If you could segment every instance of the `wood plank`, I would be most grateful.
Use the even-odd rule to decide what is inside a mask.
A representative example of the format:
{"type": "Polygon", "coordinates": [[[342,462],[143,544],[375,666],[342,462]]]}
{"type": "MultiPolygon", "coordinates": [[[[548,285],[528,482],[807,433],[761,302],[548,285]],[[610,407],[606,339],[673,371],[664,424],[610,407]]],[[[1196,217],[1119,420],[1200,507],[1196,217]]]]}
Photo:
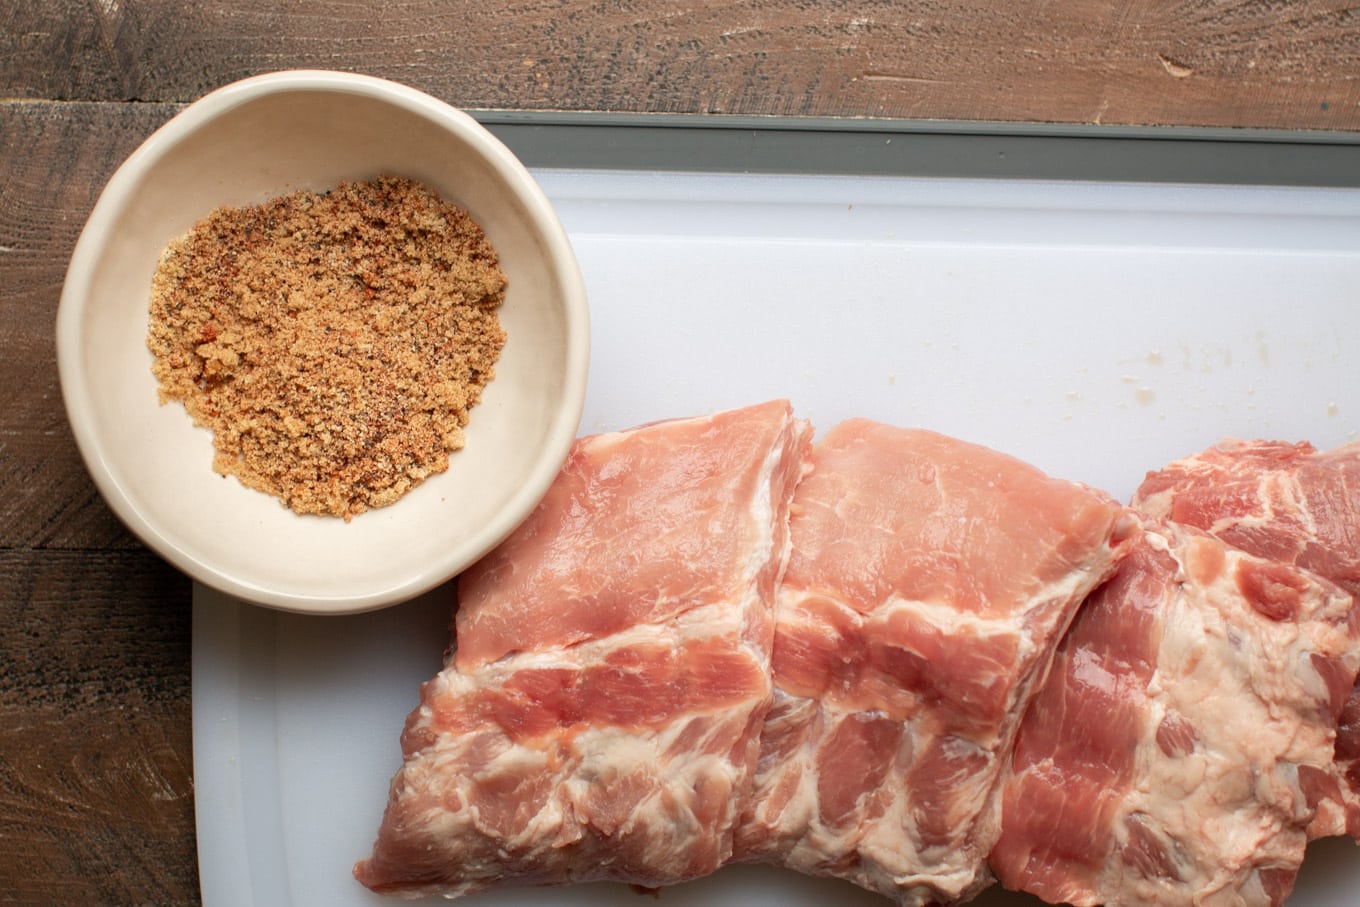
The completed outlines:
{"type": "Polygon", "coordinates": [[[188,581],[146,550],[48,552],[0,549],[0,648],[6,668],[0,675],[0,868],[6,904],[184,904],[198,902],[193,796],[190,679],[190,601],[188,581]]]}
{"type": "Polygon", "coordinates": [[[34,0],[0,12],[0,96],[85,100],[189,101],[229,81],[263,71],[301,67],[359,71],[403,81],[463,107],[1126,124],[1229,126],[1360,130],[1360,12],[1339,0],[1148,0],[1092,0],[1020,5],[969,0],[827,3],[804,0],[735,0],[679,6],[666,0],[519,0],[498,4],[409,0],[383,7],[330,0],[283,4],[260,0],[226,4],[183,4],[175,0],[123,0],[117,3],[34,0]]]}
{"type": "Polygon", "coordinates": [[[0,307],[0,411],[0,547],[117,548],[137,545],[100,499],[82,463],[69,430],[61,400],[55,360],[54,324],[65,268],[87,215],[113,170],[148,135],[179,107],[172,105],[0,102],[0,160],[5,161],[5,178],[0,183],[0,286],[5,287],[0,307]]]}
{"type": "Polygon", "coordinates": [[[0,355],[0,662],[0,872],[4,900],[27,904],[118,903],[198,903],[193,807],[190,666],[190,591],[187,579],[142,546],[112,516],[90,482],[66,425],[57,381],[53,326],[66,263],[89,210],[118,162],[179,107],[167,105],[0,102],[0,158],[6,166],[0,189],[0,355]]]}

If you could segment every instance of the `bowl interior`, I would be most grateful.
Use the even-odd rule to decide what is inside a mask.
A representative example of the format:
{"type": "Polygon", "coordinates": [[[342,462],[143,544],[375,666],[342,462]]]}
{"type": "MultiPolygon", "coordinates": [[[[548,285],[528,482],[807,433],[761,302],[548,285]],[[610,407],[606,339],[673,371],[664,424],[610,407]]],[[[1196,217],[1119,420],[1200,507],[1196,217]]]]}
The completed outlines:
{"type": "Polygon", "coordinates": [[[232,97],[184,113],[129,159],[101,198],[73,257],[58,322],[63,387],[77,439],[100,488],[116,511],[145,541],[194,577],[243,598],[295,610],[360,611],[413,596],[450,576],[504,537],[532,507],[562,462],[579,422],[584,380],[584,299],[576,263],[551,211],[523,168],[468,117],[411,91],[392,103],[366,82],[357,87],[303,86],[232,97]],[[218,205],[254,203],[296,189],[326,189],[344,179],[368,178],[391,172],[420,180],[471,213],[498,251],[509,282],[501,318],[509,336],[495,375],[470,419],[464,449],[452,455],[449,471],[426,481],[394,505],[359,515],[350,524],[334,518],[297,516],[269,497],[211,471],[211,435],[193,425],[180,404],[159,405],[145,341],[150,284],[160,250],[218,205]]]}

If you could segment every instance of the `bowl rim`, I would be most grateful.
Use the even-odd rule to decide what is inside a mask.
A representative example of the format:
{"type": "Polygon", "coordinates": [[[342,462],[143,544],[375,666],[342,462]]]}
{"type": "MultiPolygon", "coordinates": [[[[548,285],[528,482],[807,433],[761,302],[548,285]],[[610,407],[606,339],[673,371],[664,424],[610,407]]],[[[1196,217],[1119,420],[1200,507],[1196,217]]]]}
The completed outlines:
{"type": "Polygon", "coordinates": [[[281,610],[317,614],[344,614],[375,610],[409,600],[451,579],[509,535],[537,504],[559,472],[578,433],[584,406],[589,353],[589,315],[584,280],[568,236],[545,193],[515,154],[469,114],[410,86],[363,74],[303,68],[266,73],[224,85],[195,100],[152,133],[114,171],[98,197],[78,237],[66,271],[56,313],[56,354],[60,389],[67,420],[88,473],[115,516],[146,545],[191,578],[240,599],[281,610]],[[109,229],[134,198],[142,179],[174,148],[204,126],[246,104],[282,93],[347,93],[392,104],[442,127],[471,145],[512,189],[541,233],[550,267],[564,290],[566,369],[560,388],[562,403],[549,420],[541,455],[501,507],[476,534],[400,581],[353,595],[311,595],[260,585],[198,558],[161,531],[111,472],[107,447],[92,429],[89,376],[82,360],[82,323],[89,301],[94,269],[109,229]]]}

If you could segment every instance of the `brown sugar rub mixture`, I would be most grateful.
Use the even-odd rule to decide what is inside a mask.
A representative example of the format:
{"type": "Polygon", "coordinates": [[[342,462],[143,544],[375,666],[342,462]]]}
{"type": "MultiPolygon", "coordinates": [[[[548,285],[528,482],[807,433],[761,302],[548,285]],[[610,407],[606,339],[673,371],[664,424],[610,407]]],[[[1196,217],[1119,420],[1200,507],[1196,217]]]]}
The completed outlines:
{"type": "Polygon", "coordinates": [[[447,470],[449,453],[462,448],[470,409],[478,403],[507,338],[497,317],[507,283],[493,248],[468,214],[411,179],[385,177],[369,182],[344,183],[328,193],[297,192],[256,206],[218,209],[164,251],[153,280],[148,337],[161,402],[181,400],[194,421],[214,432],[214,470],[279,498],[297,513],[350,517],[393,502],[429,475],[447,470]]]}

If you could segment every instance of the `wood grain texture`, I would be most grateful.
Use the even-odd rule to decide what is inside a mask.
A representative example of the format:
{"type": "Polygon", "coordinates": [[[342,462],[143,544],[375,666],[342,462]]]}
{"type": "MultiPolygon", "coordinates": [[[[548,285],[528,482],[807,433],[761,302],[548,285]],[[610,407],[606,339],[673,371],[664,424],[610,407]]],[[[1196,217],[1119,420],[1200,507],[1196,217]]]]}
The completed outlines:
{"type": "Polygon", "coordinates": [[[197,902],[192,773],[191,705],[189,679],[190,615],[188,582],[145,550],[64,552],[0,549],[0,649],[5,665],[0,680],[0,902],[29,905],[110,904],[184,904],[197,902]]]}
{"type": "Polygon", "coordinates": [[[192,780],[189,581],[132,538],[102,502],[83,467],[66,423],[58,387],[53,327],[65,267],[84,219],[115,166],[177,107],[170,105],[1,102],[0,107],[0,479],[0,815],[0,904],[190,904],[198,902],[192,780]]]}
{"type": "Polygon", "coordinates": [[[137,545],[103,504],[85,470],[72,439],[62,405],[55,358],[54,323],[65,269],[83,223],[113,169],[152,131],[178,108],[171,105],[69,104],[0,102],[0,161],[4,161],[4,177],[0,182],[0,407],[0,547],[113,548],[137,545]]]}
{"type": "Polygon", "coordinates": [[[515,0],[505,3],[399,0],[379,6],[339,0],[246,0],[231,4],[183,4],[176,0],[31,0],[0,11],[0,93],[9,97],[187,102],[222,84],[262,71],[306,67],[361,71],[406,82],[462,107],[489,108],[1261,127],[1360,130],[1360,8],[1334,0],[1076,0],[1014,4],[975,0],[823,2],[819,0],[731,0],[679,5],[667,0],[515,0]]]}

